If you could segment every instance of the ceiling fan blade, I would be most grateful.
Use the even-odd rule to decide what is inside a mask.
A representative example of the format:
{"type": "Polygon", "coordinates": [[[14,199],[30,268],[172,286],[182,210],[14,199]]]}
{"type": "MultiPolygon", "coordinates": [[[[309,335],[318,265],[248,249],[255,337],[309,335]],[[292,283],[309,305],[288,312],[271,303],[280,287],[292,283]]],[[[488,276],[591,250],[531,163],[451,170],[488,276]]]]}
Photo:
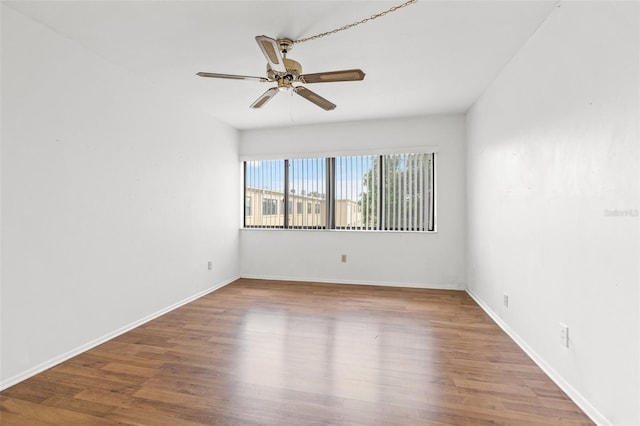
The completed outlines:
{"type": "Polygon", "coordinates": [[[345,70],[308,74],[300,75],[299,78],[301,82],[308,83],[334,82],[345,81],[355,81],[364,80],[365,74],[361,69],[348,69],[350,70],[345,70]]]}
{"type": "Polygon", "coordinates": [[[279,46],[276,40],[266,36],[262,35],[263,36],[256,36],[255,38],[260,48],[267,60],[269,64],[274,71],[286,72],[286,68],[280,51],[279,46]]]}
{"type": "Polygon", "coordinates": [[[274,87],[269,89],[257,99],[254,103],[249,106],[252,108],[259,108],[261,107],[274,97],[278,92],[278,87],[274,87]]]}
{"type": "Polygon", "coordinates": [[[295,93],[315,104],[321,108],[328,111],[336,108],[336,105],[318,95],[302,86],[299,86],[294,88],[295,93]]]}
{"type": "Polygon", "coordinates": [[[238,75],[234,75],[214,73],[202,72],[198,72],[196,75],[203,77],[218,78],[230,79],[241,80],[250,80],[264,82],[268,82],[269,80],[267,78],[261,77],[246,76],[238,75]]]}

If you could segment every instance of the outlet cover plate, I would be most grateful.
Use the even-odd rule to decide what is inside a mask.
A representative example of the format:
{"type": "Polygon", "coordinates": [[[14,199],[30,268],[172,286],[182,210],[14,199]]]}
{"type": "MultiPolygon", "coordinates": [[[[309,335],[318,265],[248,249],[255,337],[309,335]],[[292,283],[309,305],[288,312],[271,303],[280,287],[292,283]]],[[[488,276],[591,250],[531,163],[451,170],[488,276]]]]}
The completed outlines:
{"type": "Polygon", "coordinates": [[[568,326],[562,323],[560,323],[560,341],[562,345],[566,348],[570,347],[569,346],[569,330],[568,326]]]}

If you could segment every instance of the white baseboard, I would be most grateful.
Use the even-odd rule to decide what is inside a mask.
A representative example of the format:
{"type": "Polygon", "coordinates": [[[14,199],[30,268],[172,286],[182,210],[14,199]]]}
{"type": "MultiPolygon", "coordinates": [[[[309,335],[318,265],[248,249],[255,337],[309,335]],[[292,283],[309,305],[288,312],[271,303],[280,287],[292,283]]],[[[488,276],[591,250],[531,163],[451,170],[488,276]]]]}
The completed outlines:
{"type": "Polygon", "coordinates": [[[311,282],[337,284],[362,285],[415,288],[442,290],[454,290],[463,291],[465,290],[464,285],[457,285],[453,284],[449,285],[433,285],[422,283],[406,283],[378,281],[352,280],[319,278],[278,276],[258,275],[242,274],[240,278],[281,281],[288,281],[311,282]]]}
{"type": "Polygon", "coordinates": [[[37,374],[55,366],[71,358],[89,350],[103,343],[144,324],[158,317],[176,309],[205,295],[217,290],[225,286],[238,279],[240,277],[235,277],[214,285],[200,292],[160,310],[104,335],[74,349],[53,358],[14,376],[0,383],[0,391],[8,388],[37,374]]]}
{"type": "Polygon", "coordinates": [[[467,287],[466,291],[472,298],[491,318],[546,374],[587,416],[598,425],[605,426],[609,426],[613,424],[601,413],[585,398],[574,388],[554,369],[525,342],[508,324],[481,299],[469,289],[467,287]]]}

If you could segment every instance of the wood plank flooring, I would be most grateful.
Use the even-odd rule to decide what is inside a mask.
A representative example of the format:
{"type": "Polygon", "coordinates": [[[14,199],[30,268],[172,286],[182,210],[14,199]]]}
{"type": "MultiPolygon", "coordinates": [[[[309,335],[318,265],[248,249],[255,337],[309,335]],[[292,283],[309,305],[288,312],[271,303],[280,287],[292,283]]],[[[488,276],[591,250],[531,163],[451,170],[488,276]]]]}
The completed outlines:
{"type": "Polygon", "coordinates": [[[265,425],[480,425],[487,424],[537,425],[593,424],[490,319],[465,292],[330,284],[268,281],[242,279],[12,387],[0,393],[0,423],[4,425],[265,425]]]}

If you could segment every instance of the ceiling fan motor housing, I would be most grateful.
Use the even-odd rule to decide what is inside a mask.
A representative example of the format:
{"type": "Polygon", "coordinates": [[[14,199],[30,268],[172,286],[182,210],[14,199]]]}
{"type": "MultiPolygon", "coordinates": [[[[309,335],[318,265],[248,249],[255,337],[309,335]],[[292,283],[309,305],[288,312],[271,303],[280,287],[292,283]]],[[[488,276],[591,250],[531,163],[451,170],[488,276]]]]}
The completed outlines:
{"type": "Polygon", "coordinates": [[[302,68],[300,63],[294,60],[287,58],[283,58],[284,65],[287,71],[286,73],[282,72],[274,71],[268,63],[267,66],[267,78],[278,81],[284,79],[290,81],[298,81],[299,76],[302,74],[302,68]]]}

